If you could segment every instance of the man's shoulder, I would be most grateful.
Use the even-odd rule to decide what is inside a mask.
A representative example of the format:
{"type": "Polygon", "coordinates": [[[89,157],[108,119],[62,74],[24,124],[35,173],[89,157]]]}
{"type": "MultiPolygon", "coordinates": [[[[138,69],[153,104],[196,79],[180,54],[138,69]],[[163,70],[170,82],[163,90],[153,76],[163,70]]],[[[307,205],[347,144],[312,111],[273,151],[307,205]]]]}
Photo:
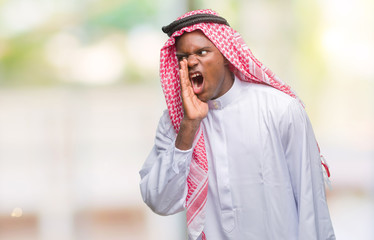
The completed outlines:
{"type": "Polygon", "coordinates": [[[249,98],[253,101],[255,99],[256,99],[258,104],[264,103],[265,104],[273,103],[278,106],[287,106],[296,99],[287,94],[271,86],[265,84],[255,83],[243,83],[243,89],[244,93],[243,95],[249,98]]]}
{"type": "Polygon", "coordinates": [[[302,105],[299,100],[271,86],[263,84],[246,83],[243,89],[242,96],[242,101],[240,105],[246,109],[260,115],[265,119],[271,120],[273,121],[277,119],[280,120],[295,113],[301,112],[299,110],[303,111],[302,105]]]}

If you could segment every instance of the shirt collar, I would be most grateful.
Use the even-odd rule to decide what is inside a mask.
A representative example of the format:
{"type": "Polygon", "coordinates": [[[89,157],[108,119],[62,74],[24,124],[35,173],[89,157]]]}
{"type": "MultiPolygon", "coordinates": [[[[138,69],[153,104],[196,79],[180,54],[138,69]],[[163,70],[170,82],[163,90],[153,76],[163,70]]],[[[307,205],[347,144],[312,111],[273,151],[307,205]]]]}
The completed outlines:
{"type": "Polygon", "coordinates": [[[232,86],[225,94],[218,98],[213,100],[208,101],[208,103],[209,109],[218,110],[222,109],[228,105],[237,97],[238,97],[241,89],[240,84],[240,80],[235,76],[234,82],[232,86]]]}

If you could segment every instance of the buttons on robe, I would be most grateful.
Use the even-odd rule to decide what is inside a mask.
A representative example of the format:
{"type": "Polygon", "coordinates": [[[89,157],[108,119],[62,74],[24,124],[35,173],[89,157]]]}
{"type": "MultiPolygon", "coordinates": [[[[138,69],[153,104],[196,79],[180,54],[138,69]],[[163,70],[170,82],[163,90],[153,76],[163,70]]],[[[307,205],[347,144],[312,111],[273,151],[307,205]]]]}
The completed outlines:
{"type": "Polygon", "coordinates": [[[208,102],[209,108],[211,109],[213,109],[217,110],[223,108],[220,106],[222,106],[220,101],[216,100],[212,100],[208,102]]]}

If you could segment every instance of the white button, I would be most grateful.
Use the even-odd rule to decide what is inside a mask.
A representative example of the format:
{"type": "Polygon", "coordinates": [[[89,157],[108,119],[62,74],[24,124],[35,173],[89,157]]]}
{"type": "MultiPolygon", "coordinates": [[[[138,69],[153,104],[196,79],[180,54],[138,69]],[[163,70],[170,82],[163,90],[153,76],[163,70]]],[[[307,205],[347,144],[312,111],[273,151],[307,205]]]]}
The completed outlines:
{"type": "Polygon", "coordinates": [[[213,103],[215,109],[218,109],[219,107],[219,103],[215,101],[213,103]]]}

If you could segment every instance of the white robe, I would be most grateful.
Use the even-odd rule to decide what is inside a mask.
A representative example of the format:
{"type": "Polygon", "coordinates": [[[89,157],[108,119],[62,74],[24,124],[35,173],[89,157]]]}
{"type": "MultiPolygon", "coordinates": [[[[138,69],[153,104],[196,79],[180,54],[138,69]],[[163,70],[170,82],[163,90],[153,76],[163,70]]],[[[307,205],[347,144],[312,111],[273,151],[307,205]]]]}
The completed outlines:
{"type": "MultiPolygon", "coordinates": [[[[210,111],[201,124],[204,133],[209,170],[209,183],[206,207],[206,221],[204,231],[208,240],[331,240],[335,238],[326,201],[323,175],[318,148],[310,122],[301,104],[295,99],[278,90],[266,85],[249,83],[235,79],[233,87],[221,97],[209,102],[210,111]]],[[[166,110],[159,123],[154,146],[140,172],[141,178],[140,186],[143,200],[155,212],[162,215],[173,214],[184,210],[187,191],[187,179],[193,149],[182,151],[174,147],[176,135],[166,110]]]]}

